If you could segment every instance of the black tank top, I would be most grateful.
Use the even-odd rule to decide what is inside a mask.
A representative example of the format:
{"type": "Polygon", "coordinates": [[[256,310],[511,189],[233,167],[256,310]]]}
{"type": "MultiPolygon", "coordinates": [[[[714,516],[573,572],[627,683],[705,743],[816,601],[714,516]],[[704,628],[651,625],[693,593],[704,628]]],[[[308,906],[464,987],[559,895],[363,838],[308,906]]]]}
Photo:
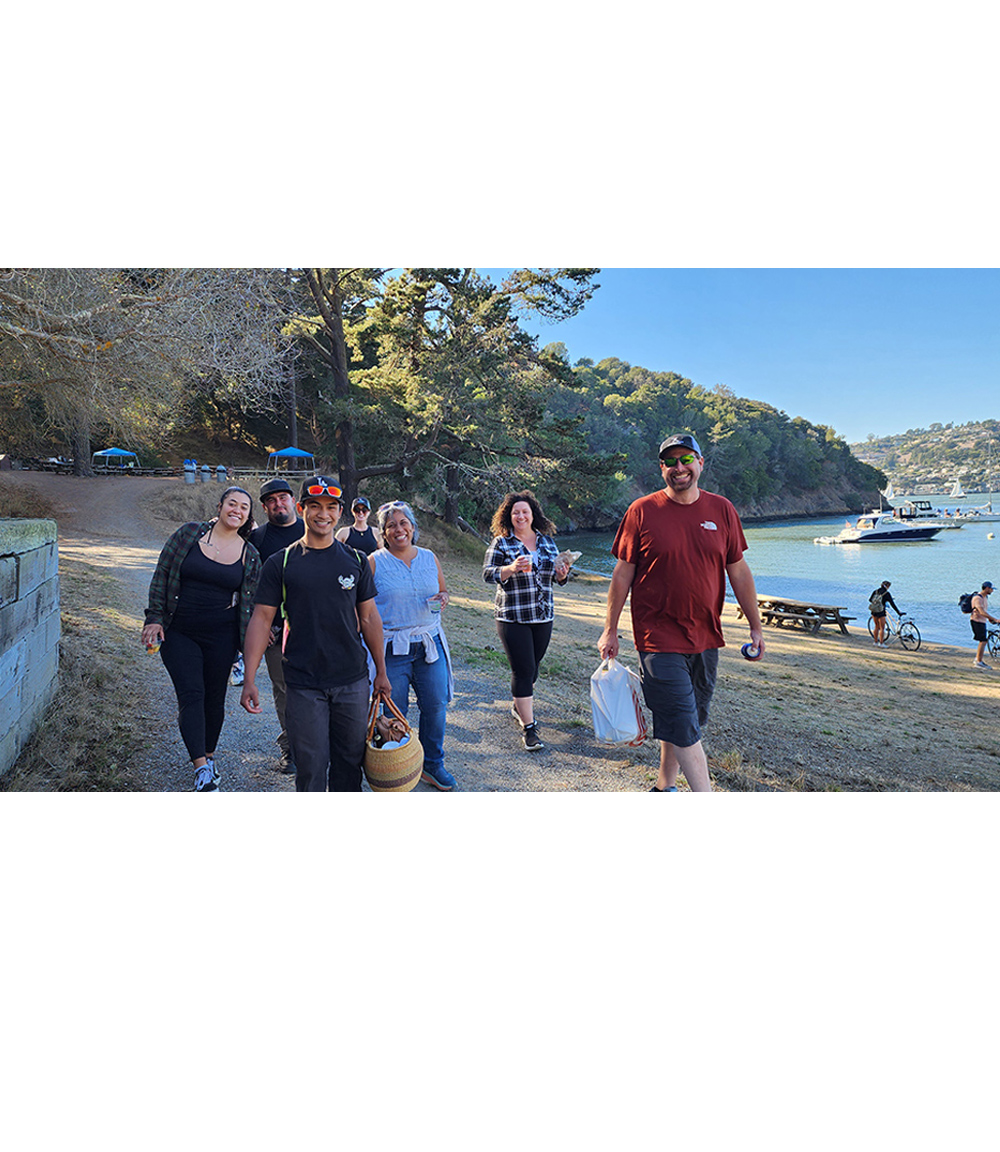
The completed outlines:
{"type": "Polygon", "coordinates": [[[371,526],[368,526],[363,533],[359,533],[353,525],[352,525],[345,543],[349,546],[370,555],[376,551],[378,547],[371,526]]]}
{"type": "Polygon", "coordinates": [[[182,627],[211,626],[237,620],[236,594],[242,586],[244,571],[243,558],[230,565],[221,564],[206,557],[196,540],[181,565],[181,579],[179,599],[172,623],[182,627]]]}

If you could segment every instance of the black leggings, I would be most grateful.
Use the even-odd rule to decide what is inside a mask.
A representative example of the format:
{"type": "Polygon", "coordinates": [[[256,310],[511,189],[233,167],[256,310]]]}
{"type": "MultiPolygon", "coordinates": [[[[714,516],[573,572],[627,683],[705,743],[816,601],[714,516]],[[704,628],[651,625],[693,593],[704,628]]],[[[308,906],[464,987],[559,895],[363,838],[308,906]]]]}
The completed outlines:
{"type": "Polygon", "coordinates": [[[532,697],[534,684],[537,679],[541,663],[551,639],[553,621],[533,624],[527,624],[498,620],[496,624],[499,637],[511,667],[511,691],[514,698],[532,697]]]}
{"type": "Polygon", "coordinates": [[[192,761],[214,752],[223,725],[228,678],[238,650],[238,632],[235,622],[227,622],[221,625],[207,626],[192,634],[174,627],[167,628],[160,652],[161,657],[174,685],[179,707],[179,725],[182,738],[192,761]]]}

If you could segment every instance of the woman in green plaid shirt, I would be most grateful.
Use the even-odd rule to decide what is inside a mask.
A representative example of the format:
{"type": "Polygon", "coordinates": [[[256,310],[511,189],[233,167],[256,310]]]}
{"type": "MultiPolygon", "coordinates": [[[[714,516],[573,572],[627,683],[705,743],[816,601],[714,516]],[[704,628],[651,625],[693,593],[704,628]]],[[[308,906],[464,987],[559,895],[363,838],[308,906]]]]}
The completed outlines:
{"type": "Polygon", "coordinates": [[[246,490],[233,486],[223,493],[215,520],[186,523],[171,535],[162,550],[151,581],[141,640],[150,648],[160,643],[160,655],[177,692],[180,730],[194,769],[196,791],[217,791],[221,777],[213,757],[224,720],[226,691],[230,669],[243,641],[253,606],[261,565],[259,554],[246,538],[253,527],[252,500],[246,490]]]}

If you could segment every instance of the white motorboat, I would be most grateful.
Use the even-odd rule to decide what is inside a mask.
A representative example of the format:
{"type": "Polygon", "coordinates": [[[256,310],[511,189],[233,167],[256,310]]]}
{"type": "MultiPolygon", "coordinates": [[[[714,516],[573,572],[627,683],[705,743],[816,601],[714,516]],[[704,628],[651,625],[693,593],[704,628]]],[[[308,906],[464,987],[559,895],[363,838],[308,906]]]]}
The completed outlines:
{"type": "Polygon", "coordinates": [[[901,520],[890,512],[871,512],[860,516],[853,527],[848,523],[837,536],[814,537],[814,543],[827,544],[848,544],[874,542],[917,541],[930,540],[944,528],[938,521],[901,520]]]}
{"type": "Polygon", "coordinates": [[[957,529],[962,527],[965,521],[957,513],[953,515],[945,510],[934,508],[929,501],[916,499],[902,501],[893,508],[893,515],[898,519],[907,523],[937,523],[941,529],[957,529]]]}
{"type": "Polygon", "coordinates": [[[964,524],[979,522],[1000,522],[1000,511],[994,511],[991,500],[985,505],[969,507],[955,513],[954,518],[964,524]]]}

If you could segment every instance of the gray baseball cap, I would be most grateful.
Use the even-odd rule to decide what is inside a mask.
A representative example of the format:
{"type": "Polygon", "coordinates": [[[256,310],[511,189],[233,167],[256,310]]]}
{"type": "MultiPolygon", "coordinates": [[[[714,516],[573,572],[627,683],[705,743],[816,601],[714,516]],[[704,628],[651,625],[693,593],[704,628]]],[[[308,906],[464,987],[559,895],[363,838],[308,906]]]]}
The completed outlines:
{"type": "Polygon", "coordinates": [[[659,455],[661,459],[668,450],[681,447],[693,452],[698,456],[702,458],[703,454],[695,438],[690,434],[677,434],[670,436],[661,443],[659,450],[659,455]]]}

